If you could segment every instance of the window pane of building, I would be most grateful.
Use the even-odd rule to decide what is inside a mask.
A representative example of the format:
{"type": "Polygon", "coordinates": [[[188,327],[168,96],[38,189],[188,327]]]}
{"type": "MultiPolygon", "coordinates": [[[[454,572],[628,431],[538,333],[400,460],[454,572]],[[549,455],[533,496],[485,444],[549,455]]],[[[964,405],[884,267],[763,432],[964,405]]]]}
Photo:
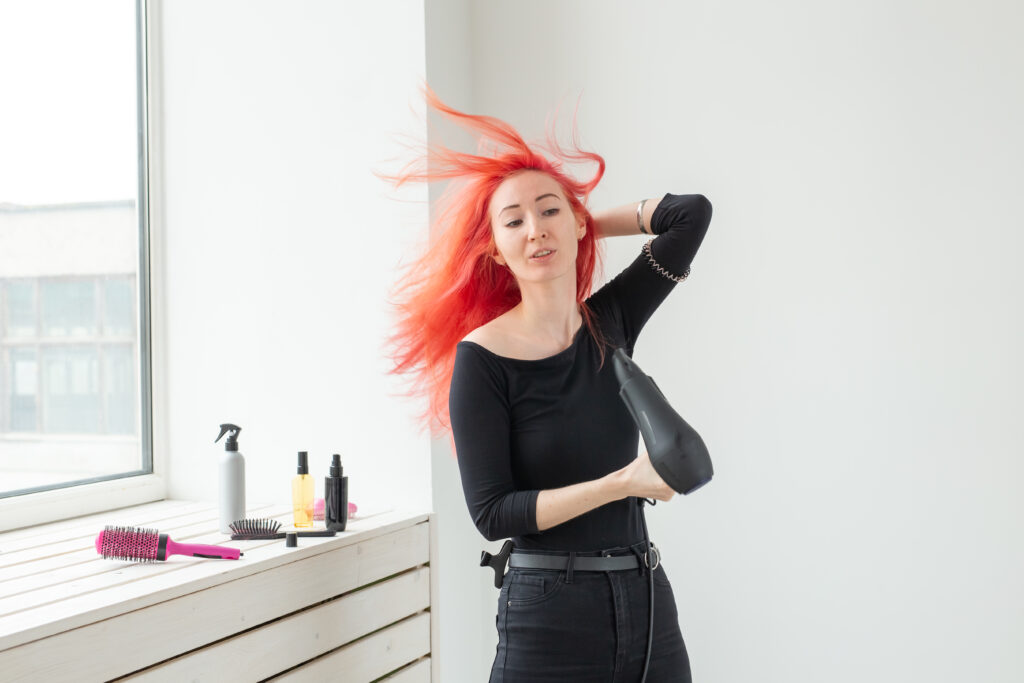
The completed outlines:
{"type": "Polygon", "coordinates": [[[89,2],[34,0],[27,2],[0,2],[0,64],[17,66],[4,71],[0,117],[0,481],[0,497],[151,471],[147,449],[149,417],[142,413],[147,348],[140,345],[140,325],[146,310],[138,292],[147,290],[143,234],[145,197],[138,194],[147,184],[144,165],[146,150],[138,146],[145,130],[146,114],[139,65],[147,62],[139,40],[137,12],[146,5],[132,0],[89,2]]]}
{"type": "Polygon", "coordinates": [[[11,349],[10,354],[10,392],[9,396],[10,412],[10,430],[14,432],[37,432],[38,365],[34,349],[11,349]]]}
{"type": "Polygon", "coordinates": [[[97,350],[87,348],[55,347],[45,349],[43,355],[44,392],[42,397],[44,406],[44,432],[55,434],[100,434],[101,400],[99,389],[99,366],[97,350]]]}
{"type": "Polygon", "coordinates": [[[95,297],[96,285],[94,281],[59,281],[43,281],[41,288],[41,312],[43,327],[43,337],[91,337],[97,334],[96,302],[95,297]]]}
{"type": "Polygon", "coordinates": [[[123,337],[132,336],[135,330],[135,295],[132,280],[125,278],[113,278],[105,280],[104,287],[103,331],[106,336],[119,336],[123,337]]]}
{"type": "Polygon", "coordinates": [[[123,434],[127,435],[136,433],[136,377],[135,368],[137,364],[132,346],[128,345],[112,346],[104,346],[104,389],[106,405],[106,433],[111,434],[123,434]]]}
{"type": "Polygon", "coordinates": [[[36,335],[36,325],[37,324],[35,282],[26,280],[11,280],[6,283],[6,318],[5,333],[7,337],[27,337],[36,335]]]}

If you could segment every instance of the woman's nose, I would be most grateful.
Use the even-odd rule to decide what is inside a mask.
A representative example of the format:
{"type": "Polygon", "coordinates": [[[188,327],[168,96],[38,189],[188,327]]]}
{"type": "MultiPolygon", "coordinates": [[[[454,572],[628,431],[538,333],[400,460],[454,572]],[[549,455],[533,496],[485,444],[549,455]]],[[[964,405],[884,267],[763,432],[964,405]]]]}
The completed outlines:
{"type": "Polygon", "coordinates": [[[546,231],[538,222],[534,220],[529,220],[529,235],[530,239],[534,239],[538,237],[546,237],[546,231]]]}

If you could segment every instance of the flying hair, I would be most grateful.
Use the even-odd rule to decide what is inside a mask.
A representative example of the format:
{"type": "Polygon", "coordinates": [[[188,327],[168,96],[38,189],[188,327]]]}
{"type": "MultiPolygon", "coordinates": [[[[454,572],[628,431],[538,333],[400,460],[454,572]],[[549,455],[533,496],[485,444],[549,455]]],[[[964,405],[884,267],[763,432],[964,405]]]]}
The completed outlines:
{"type": "Polygon", "coordinates": [[[494,117],[464,113],[444,104],[427,85],[423,93],[428,106],[479,138],[477,154],[459,152],[437,144],[427,145],[424,152],[394,175],[378,174],[398,187],[415,182],[451,181],[435,206],[432,234],[437,237],[421,256],[406,266],[392,290],[390,299],[398,314],[394,333],[386,341],[393,368],[388,372],[407,376],[411,382],[405,397],[426,397],[426,408],[418,416],[422,429],[429,427],[434,438],[447,434],[455,451],[448,407],[449,390],[458,342],[467,334],[516,306],[522,298],[511,270],[500,266],[490,257],[495,248],[488,210],[493,193],[508,176],[524,170],[544,171],[559,183],[574,213],[585,218],[587,230],[579,243],[576,263],[577,297],[587,330],[598,341],[603,364],[605,344],[594,315],[585,302],[592,289],[595,271],[601,259],[593,219],[585,204],[604,174],[605,162],[600,155],[580,149],[574,112],[571,149],[558,144],[551,118],[546,138],[548,158],[529,145],[511,125],[494,117]],[[579,181],[565,171],[565,163],[594,162],[599,167],[588,181],[579,181]]]}

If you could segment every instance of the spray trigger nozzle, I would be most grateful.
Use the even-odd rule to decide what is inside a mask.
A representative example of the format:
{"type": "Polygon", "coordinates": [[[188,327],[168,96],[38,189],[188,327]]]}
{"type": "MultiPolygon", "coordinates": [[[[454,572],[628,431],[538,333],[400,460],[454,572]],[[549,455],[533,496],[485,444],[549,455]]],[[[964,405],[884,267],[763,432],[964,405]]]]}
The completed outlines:
{"type": "Polygon", "coordinates": [[[241,428],[233,424],[226,423],[220,425],[221,429],[219,436],[215,439],[215,443],[219,441],[226,434],[230,433],[225,443],[225,451],[238,451],[237,439],[240,432],[241,428]]]}

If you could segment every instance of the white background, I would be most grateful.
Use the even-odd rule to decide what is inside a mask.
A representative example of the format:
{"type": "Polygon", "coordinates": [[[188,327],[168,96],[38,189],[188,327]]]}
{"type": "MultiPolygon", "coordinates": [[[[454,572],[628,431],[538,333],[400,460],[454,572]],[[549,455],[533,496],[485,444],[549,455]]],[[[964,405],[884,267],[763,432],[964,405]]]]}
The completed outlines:
{"type": "Polygon", "coordinates": [[[430,509],[429,437],[419,434],[412,418],[416,406],[392,397],[404,387],[388,376],[383,344],[393,322],[387,299],[397,263],[419,237],[427,218],[426,188],[395,192],[371,172],[397,170],[401,136],[426,136],[422,118],[411,107],[424,76],[423,6],[415,2],[373,5],[331,2],[160,2],[162,74],[163,245],[157,250],[163,260],[164,286],[153,293],[166,313],[166,371],[169,495],[213,500],[217,494],[217,461],[224,447],[213,443],[224,421],[242,426],[238,447],[246,459],[247,501],[288,502],[299,450],[306,450],[319,497],[332,453],[339,452],[349,484],[349,498],[364,511],[383,506],[430,509]]]}
{"type": "MultiPolygon", "coordinates": [[[[652,538],[663,548],[696,681],[1017,681],[1024,677],[1024,507],[1017,492],[1024,473],[1021,449],[1023,237],[1018,200],[1024,154],[1022,12],[1012,3],[837,2],[479,2],[435,0],[381,3],[164,2],[163,7],[165,289],[170,494],[213,498],[217,424],[241,423],[251,499],[287,500],[295,450],[309,450],[318,479],[332,451],[342,452],[354,500],[433,506],[441,515],[441,652],[443,681],[481,681],[493,658],[496,592],[477,562],[485,543],[469,521],[456,469],[444,441],[432,443],[411,422],[416,407],[392,399],[378,347],[390,324],[385,300],[399,255],[426,235],[426,190],[413,189],[403,204],[369,172],[401,153],[395,135],[423,135],[422,120],[409,110],[424,72],[441,96],[456,107],[505,118],[532,139],[542,135],[545,118],[560,104],[564,131],[579,93],[582,143],[605,156],[609,169],[591,204],[595,209],[673,193],[703,192],[714,204],[714,218],[689,280],[677,289],[646,326],[635,356],[711,448],[717,477],[700,492],[648,510],[652,538]]],[[[639,254],[643,237],[609,241],[606,278],[639,254]]]]}
{"type": "MultiPolygon", "coordinates": [[[[584,144],[605,156],[609,169],[591,204],[596,208],[672,193],[703,192],[714,204],[714,217],[689,281],[678,287],[644,329],[635,356],[711,448],[717,475],[707,488],[647,511],[652,539],[663,547],[696,682],[1020,681],[1024,673],[1024,510],[1018,490],[1024,475],[1021,441],[1024,326],[1020,189],[1024,184],[1024,52],[1019,43],[1024,17],[1015,3],[838,2],[529,2],[427,2],[428,74],[452,104],[504,118],[534,139],[542,134],[545,118],[560,104],[564,131],[580,93],[579,125],[584,144]]],[[[481,542],[467,516],[455,467],[440,442],[435,445],[435,500],[459,552],[442,579],[443,600],[475,574],[481,586],[477,617],[455,625],[446,599],[444,654],[455,632],[468,646],[442,661],[443,670],[465,666],[452,680],[485,680],[494,653],[496,593],[489,572],[474,566],[481,542]]],[[[611,277],[639,252],[643,237],[610,240],[606,276],[611,277]]]]}

